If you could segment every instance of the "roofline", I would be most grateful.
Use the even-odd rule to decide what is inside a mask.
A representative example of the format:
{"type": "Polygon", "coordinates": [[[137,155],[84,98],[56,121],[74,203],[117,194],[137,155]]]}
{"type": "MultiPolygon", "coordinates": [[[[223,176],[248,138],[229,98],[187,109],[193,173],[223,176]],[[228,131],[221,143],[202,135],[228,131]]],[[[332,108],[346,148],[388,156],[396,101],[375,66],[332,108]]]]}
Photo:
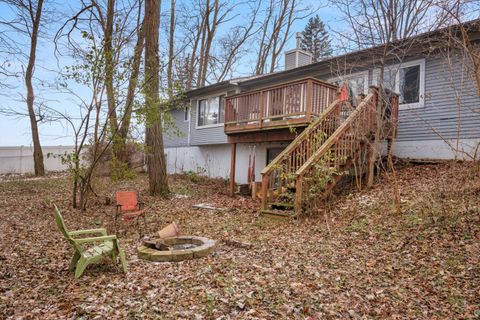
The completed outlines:
{"type": "MultiPolygon", "coordinates": [[[[380,45],[371,47],[350,52],[333,57],[317,62],[290,69],[267,74],[233,79],[224,81],[211,85],[191,90],[186,93],[189,97],[215,90],[225,88],[231,85],[232,86],[244,85],[248,86],[253,85],[258,82],[263,82],[269,79],[274,79],[278,77],[284,77],[291,74],[301,73],[305,70],[322,66],[342,59],[346,60],[354,56],[361,55],[367,55],[370,57],[375,54],[378,50],[383,49],[384,45],[380,45]]],[[[412,40],[425,38],[427,39],[435,35],[444,33],[447,31],[454,31],[461,25],[465,26],[467,29],[480,23],[480,18],[461,23],[430,31],[405,39],[399,40],[391,46],[398,46],[412,40]]],[[[480,28],[474,31],[480,32],[480,28]]],[[[297,50],[296,48],[289,51],[297,50]]],[[[469,29],[468,32],[473,32],[469,29]]],[[[480,36],[479,39],[474,40],[480,40],[480,36]]]]}
{"type": "Polygon", "coordinates": [[[231,80],[228,80],[220,82],[214,84],[198,88],[193,89],[186,92],[186,96],[191,97],[203,94],[203,93],[215,90],[220,90],[229,87],[231,84],[231,80]]]}
{"type": "MultiPolygon", "coordinates": [[[[350,52],[333,57],[317,62],[305,65],[291,69],[287,70],[280,71],[266,75],[264,77],[247,80],[240,83],[247,86],[254,84],[257,80],[258,82],[263,81],[266,79],[278,77],[284,77],[289,74],[294,74],[306,70],[320,66],[336,61],[349,58],[357,55],[361,55],[365,54],[369,56],[376,53],[377,50],[383,49],[384,45],[380,45],[371,47],[350,52]]],[[[480,24],[480,18],[478,19],[472,20],[459,24],[452,25],[447,27],[426,32],[413,37],[401,40],[391,46],[396,46],[400,45],[405,42],[417,39],[428,38],[436,34],[440,34],[444,33],[450,29],[455,29],[462,25],[466,26],[468,28],[476,24],[480,24]]],[[[466,30],[470,32],[473,30],[466,30]]]]}

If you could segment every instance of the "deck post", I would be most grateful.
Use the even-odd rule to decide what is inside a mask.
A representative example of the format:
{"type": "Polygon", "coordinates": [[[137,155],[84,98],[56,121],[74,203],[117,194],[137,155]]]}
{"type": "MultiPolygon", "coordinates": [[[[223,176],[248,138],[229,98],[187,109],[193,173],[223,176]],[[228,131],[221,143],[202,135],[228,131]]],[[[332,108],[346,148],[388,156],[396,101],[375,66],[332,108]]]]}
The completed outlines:
{"type": "Polygon", "coordinates": [[[302,176],[297,176],[297,179],[295,184],[296,186],[295,195],[295,199],[294,204],[295,214],[298,215],[301,213],[303,202],[303,191],[302,176]]]}
{"type": "Polygon", "coordinates": [[[262,128],[263,126],[264,108],[264,91],[261,91],[260,96],[260,112],[259,127],[262,128]]]}
{"type": "Polygon", "coordinates": [[[267,176],[266,175],[262,175],[262,179],[261,196],[261,209],[263,210],[267,210],[268,186],[269,180],[267,176]]]}
{"type": "Polygon", "coordinates": [[[307,82],[306,101],[306,120],[309,122],[311,119],[312,107],[313,109],[312,102],[312,95],[313,83],[311,79],[310,78],[307,82]]]}
{"type": "Polygon", "coordinates": [[[231,154],[230,173],[230,196],[233,197],[235,192],[235,176],[236,156],[236,143],[231,143],[231,154]]]}

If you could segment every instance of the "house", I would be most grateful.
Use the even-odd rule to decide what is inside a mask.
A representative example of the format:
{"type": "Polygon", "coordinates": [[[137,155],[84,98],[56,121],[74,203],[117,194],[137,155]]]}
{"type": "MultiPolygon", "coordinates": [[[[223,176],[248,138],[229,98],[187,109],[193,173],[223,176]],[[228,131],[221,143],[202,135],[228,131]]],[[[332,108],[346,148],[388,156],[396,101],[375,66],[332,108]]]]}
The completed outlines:
{"type": "MultiPolygon", "coordinates": [[[[338,136],[333,145],[324,146],[342,126],[344,120],[350,129],[362,130],[359,123],[366,120],[369,105],[375,105],[379,93],[369,87],[379,84],[381,66],[378,62],[381,48],[373,47],[311,64],[308,54],[297,48],[286,53],[284,71],[258,76],[234,79],[189,91],[190,108],[172,111],[172,118],[180,134],[165,134],[165,142],[168,173],[193,171],[213,177],[229,178],[237,184],[262,181],[263,210],[272,209],[275,190],[289,190],[295,193],[289,206],[302,206],[301,191],[305,189],[305,179],[316,174],[311,170],[320,161],[326,161],[326,153],[342,154],[340,167],[342,171],[351,155],[343,154],[347,148],[356,148],[355,157],[365,159],[364,141],[351,140],[346,132],[343,137],[338,136]],[[338,83],[348,83],[351,98],[350,109],[344,110],[338,99],[338,83]],[[325,126],[339,117],[340,112],[346,112],[344,119],[336,124],[330,133],[325,134],[325,126]],[[294,177],[290,181],[285,170],[294,177]],[[328,120],[337,111],[337,118],[328,120]],[[299,181],[298,175],[303,176],[303,182],[299,181]],[[327,136],[318,137],[319,132],[327,136]],[[274,164],[265,167],[275,159],[274,164]],[[351,116],[358,117],[350,121],[351,116]]],[[[383,74],[385,87],[399,94],[389,96],[388,118],[379,126],[390,131],[383,137],[390,141],[394,140],[392,152],[397,157],[419,159],[470,159],[478,155],[480,139],[480,99],[472,65],[460,52],[451,47],[447,34],[458,35],[458,25],[446,29],[438,30],[396,43],[387,57],[383,74]]],[[[463,23],[472,44],[477,46],[480,42],[479,20],[463,23]]],[[[366,129],[363,140],[375,131],[372,127],[366,129]]]]}

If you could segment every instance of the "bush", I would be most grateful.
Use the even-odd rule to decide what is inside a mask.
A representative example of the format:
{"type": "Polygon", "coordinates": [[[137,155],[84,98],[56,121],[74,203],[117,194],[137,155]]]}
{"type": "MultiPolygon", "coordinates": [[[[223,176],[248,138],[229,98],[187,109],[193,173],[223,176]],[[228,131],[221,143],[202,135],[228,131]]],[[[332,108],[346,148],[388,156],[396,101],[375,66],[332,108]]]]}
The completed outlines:
{"type": "Polygon", "coordinates": [[[196,183],[197,183],[201,181],[202,177],[206,175],[206,171],[205,169],[201,167],[197,167],[197,169],[196,171],[190,170],[186,172],[185,173],[187,177],[191,182],[196,183]]]}

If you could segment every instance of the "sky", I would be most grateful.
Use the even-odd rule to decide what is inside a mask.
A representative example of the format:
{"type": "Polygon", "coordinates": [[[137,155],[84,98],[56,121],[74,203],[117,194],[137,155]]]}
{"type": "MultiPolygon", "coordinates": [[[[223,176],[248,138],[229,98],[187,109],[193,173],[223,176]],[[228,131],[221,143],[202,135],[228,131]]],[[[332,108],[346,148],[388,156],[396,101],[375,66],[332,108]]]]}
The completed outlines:
{"type": "MultiPolygon", "coordinates": [[[[37,95],[47,102],[49,106],[63,110],[74,110],[76,102],[69,97],[50,90],[47,85],[54,82],[60,62],[54,57],[54,47],[50,39],[40,39],[37,52],[37,62],[35,72],[36,83],[35,90],[37,95]]],[[[0,146],[31,146],[32,142],[29,121],[27,117],[10,117],[0,114],[0,146]]],[[[43,123],[39,125],[40,138],[42,146],[73,145],[74,141],[72,131],[65,123],[60,121],[53,123],[43,123]]],[[[26,113],[26,104],[20,100],[25,94],[23,78],[20,77],[11,81],[13,88],[9,89],[0,89],[0,107],[11,107],[26,113]]],[[[304,4],[316,9],[316,12],[329,28],[335,28],[342,24],[337,13],[331,7],[319,6],[320,1],[306,0],[304,4]]],[[[54,2],[66,12],[73,12],[76,4],[74,1],[54,2]]],[[[292,35],[303,30],[308,21],[308,17],[294,22],[292,35]]],[[[13,17],[12,13],[4,4],[0,4],[0,20],[7,20],[13,17]]],[[[66,17],[58,16],[50,20],[50,35],[58,26],[66,17]]],[[[239,74],[249,73],[248,63],[244,63],[238,67],[239,74]]],[[[291,36],[284,50],[295,48],[295,37],[291,36]]],[[[81,91],[86,89],[79,88],[76,94],[88,96],[88,91],[81,91]]],[[[21,35],[12,32],[11,36],[17,39],[22,39],[21,35]]],[[[65,65],[72,62],[62,58],[61,65],[65,65]]],[[[23,48],[28,51],[28,43],[24,41],[23,48]]],[[[240,7],[238,15],[245,14],[240,7]]],[[[13,65],[20,71],[22,65],[13,65]]],[[[163,1],[164,6],[168,5],[168,1],[163,1]]],[[[161,40],[164,33],[160,33],[161,40]]]]}

